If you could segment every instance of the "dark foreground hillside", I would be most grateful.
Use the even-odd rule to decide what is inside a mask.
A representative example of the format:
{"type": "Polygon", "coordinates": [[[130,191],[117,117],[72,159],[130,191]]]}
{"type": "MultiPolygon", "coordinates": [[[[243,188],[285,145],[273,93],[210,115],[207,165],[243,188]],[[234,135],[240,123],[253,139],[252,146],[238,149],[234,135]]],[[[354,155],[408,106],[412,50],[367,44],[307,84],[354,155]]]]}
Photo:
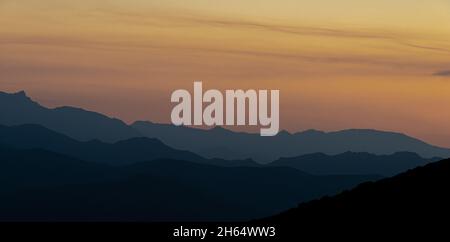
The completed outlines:
{"type": "Polygon", "coordinates": [[[322,236],[331,231],[347,234],[364,231],[368,235],[387,235],[392,232],[398,235],[402,233],[413,234],[419,232],[431,235],[444,232],[441,228],[447,226],[450,212],[450,191],[449,187],[450,181],[450,158],[408,171],[394,177],[374,182],[364,183],[354,189],[335,196],[301,204],[296,208],[287,211],[279,215],[263,220],[270,223],[282,224],[286,236],[294,236],[299,233],[309,233],[313,231],[321,231],[322,236]]]}

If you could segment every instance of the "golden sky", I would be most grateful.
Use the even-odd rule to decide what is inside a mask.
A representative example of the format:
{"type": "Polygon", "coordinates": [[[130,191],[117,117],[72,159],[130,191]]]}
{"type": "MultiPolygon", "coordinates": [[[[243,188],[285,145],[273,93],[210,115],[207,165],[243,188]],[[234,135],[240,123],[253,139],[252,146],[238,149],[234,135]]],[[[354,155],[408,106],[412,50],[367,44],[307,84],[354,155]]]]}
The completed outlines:
{"type": "Polygon", "coordinates": [[[118,117],[128,122],[137,120],[170,121],[170,95],[173,90],[181,88],[191,89],[195,80],[203,81],[204,89],[281,89],[281,127],[293,132],[306,129],[335,130],[350,128],[370,128],[403,132],[435,144],[450,147],[450,0],[318,0],[312,1],[290,0],[221,0],[164,1],[140,0],[69,1],[65,0],[0,0],[0,90],[11,92],[24,90],[36,100],[50,107],[65,105],[77,106],[118,117]]]}

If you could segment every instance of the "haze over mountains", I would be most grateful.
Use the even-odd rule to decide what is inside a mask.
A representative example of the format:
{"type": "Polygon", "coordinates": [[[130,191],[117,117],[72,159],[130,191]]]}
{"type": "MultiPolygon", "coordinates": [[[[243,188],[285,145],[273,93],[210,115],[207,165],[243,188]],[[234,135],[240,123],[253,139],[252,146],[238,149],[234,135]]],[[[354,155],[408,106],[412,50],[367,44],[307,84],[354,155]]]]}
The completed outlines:
{"type": "Polygon", "coordinates": [[[272,167],[223,167],[178,160],[164,159],[119,166],[88,162],[60,154],[39,149],[21,150],[0,146],[0,191],[3,195],[0,201],[0,221],[103,221],[107,220],[122,221],[164,221],[243,220],[275,214],[294,205],[299,201],[306,201],[350,188],[364,181],[378,179],[378,176],[314,176],[292,168],[272,167]]]}
{"type": "Polygon", "coordinates": [[[265,163],[283,157],[290,157],[319,152],[332,155],[349,151],[358,152],[366,152],[374,154],[389,154],[406,151],[416,153],[423,157],[429,158],[434,157],[450,157],[450,149],[433,146],[414,138],[402,134],[372,130],[346,130],[334,132],[324,132],[312,130],[291,134],[284,131],[273,137],[260,137],[259,134],[240,133],[220,128],[205,130],[139,121],[129,126],[120,120],[111,118],[101,114],[77,108],[65,107],[52,109],[46,108],[33,101],[23,92],[12,94],[0,92],[0,113],[5,114],[0,116],[0,124],[11,126],[31,123],[38,124],[81,141],[88,141],[96,139],[106,142],[115,142],[130,138],[146,136],[150,138],[156,138],[176,149],[187,150],[208,158],[237,159],[246,159],[250,158],[258,162],[265,163]]]}
{"type": "Polygon", "coordinates": [[[16,94],[0,93],[0,192],[5,196],[0,202],[0,221],[105,221],[203,221],[246,220],[273,215],[303,202],[335,194],[354,187],[362,182],[379,180],[384,176],[391,176],[418,166],[426,165],[448,155],[450,150],[433,146],[401,134],[369,130],[350,130],[326,133],[318,131],[309,131],[293,134],[282,132],[274,137],[262,137],[257,134],[239,133],[220,128],[205,130],[144,122],[137,122],[130,126],[119,120],[110,118],[100,114],[75,108],[63,108],[49,109],[41,106],[21,92],[16,94]],[[256,162],[248,157],[256,159],[261,163],[256,162]]]}
{"type": "Polygon", "coordinates": [[[205,157],[219,157],[229,159],[233,159],[250,157],[260,162],[265,163],[281,157],[289,157],[319,152],[327,154],[337,154],[349,151],[358,152],[366,152],[374,154],[391,154],[397,152],[407,151],[416,153],[424,157],[450,157],[450,150],[430,145],[417,139],[398,133],[370,130],[359,130],[355,129],[332,132],[324,132],[312,130],[291,134],[284,131],[273,137],[261,137],[257,134],[241,133],[233,132],[219,127],[209,130],[202,130],[163,124],[156,124],[148,122],[135,122],[132,126],[144,135],[157,138],[174,148],[190,150],[205,157]]]}
{"type": "Polygon", "coordinates": [[[141,138],[132,138],[114,143],[108,143],[96,140],[82,142],[48,129],[42,126],[33,124],[26,124],[17,126],[4,126],[0,125],[0,143],[12,147],[20,149],[42,149],[67,155],[89,161],[114,165],[119,165],[164,158],[171,159],[176,159],[192,161],[201,161],[205,159],[193,153],[186,151],[182,151],[171,148],[158,140],[143,137],[141,138]]]}
{"type": "Polygon", "coordinates": [[[390,176],[418,166],[442,159],[438,158],[427,159],[410,152],[400,152],[389,155],[377,155],[366,153],[347,152],[336,155],[328,155],[321,153],[316,153],[288,158],[282,158],[264,165],[257,163],[250,159],[242,160],[207,159],[188,151],[174,149],[155,139],[142,137],[125,140],[114,143],[108,143],[97,140],[82,142],[35,124],[27,124],[15,126],[0,126],[0,143],[9,147],[22,150],[35,149],[41,149],[66,155],[78,159],[117,166],[152,160],[165,159],[183,160],[192,162],[225,167],[236,167],[240,166],[251,167],[288,167],[313,174],[320,175],[360,175],[375,174],[385,176],[390,176]]]}

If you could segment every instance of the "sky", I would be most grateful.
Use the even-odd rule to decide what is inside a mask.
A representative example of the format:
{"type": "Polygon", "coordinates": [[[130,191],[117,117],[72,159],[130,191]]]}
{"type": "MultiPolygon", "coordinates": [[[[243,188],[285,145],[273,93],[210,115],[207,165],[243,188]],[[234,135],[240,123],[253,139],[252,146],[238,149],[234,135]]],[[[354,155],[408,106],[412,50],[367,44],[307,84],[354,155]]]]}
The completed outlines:
{"type": "Polygon", "coordinates": [[[450,0],[317,0],[313,1],[291,0],[270,1],[266,0],[188,0],[180,1],[128,0],[78,1],[56,0],[0,0],[0,91],[13,92],[24,90],[35,100],[48,107],[68,105],[100,112],[126,121],[145,120],[169,123],[172,106],[169,95],[176,89],[192,89],[193,81],[202,81],[205,89],[280,89],[280,128],[293,132],[309,129],[330,131],[352,128],[366,128],[402,132],[434,144],[450,148],[450,0]]]}

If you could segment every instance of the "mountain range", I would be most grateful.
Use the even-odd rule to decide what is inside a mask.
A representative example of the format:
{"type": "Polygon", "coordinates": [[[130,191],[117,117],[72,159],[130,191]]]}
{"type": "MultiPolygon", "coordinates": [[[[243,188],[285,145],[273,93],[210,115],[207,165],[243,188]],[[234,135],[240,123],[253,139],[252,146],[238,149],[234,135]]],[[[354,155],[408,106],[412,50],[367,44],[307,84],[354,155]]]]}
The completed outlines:
{"type": "Polygon", "coordinates": [[[0,92],[0,113],[3,113],[0,117],[0,124],[4,125],[39,124],[57,132],[64,134],[81,141],[87,141],[96,139],[108,142],[116,142],[125,139],[142,136],[137,131],[130,127],[119,119],[110,118],[101,114],[73,107],[60,107],[52,109],[45,107],[30,99],[24,91],[12,94],[0,92]]]}
{"type": "Polygon", "coordinates": [[[0,202],[0,221],[186,221],[214,221],[243,220],[275,214],[292,206],[299,201],[306,201],[326,195],[330,195],[352,187],[364,181],[380,179],[378,176],[338,176],[315,176],[292,168],[274,167],[223,167],[179,160],[163,159],[118,166],[85,161],[49,151],[38,149],[21,150],[5,146],[0,146],[0,191],[2,195],[0,202]]]}
{"type": "Polygon", "coordinates": [[[249,157],[259,162],[264,163],[283,157],[290,157],[314,153],[322,153],[333,155],[349,151],[356,152],[366,152],[380,155],[406,151],[416,153],[423,157],[450,157],[450,149],[433,146],[414,138],[398,133],[364,129],[355,129],[332,132],[326,132],[311,130],[290,134],[284,130],[274,137],[262,137],[258,134],[253,134],[241,132],[235,132],[219,127],[208,130],[203,130],[184,127],[177,127],[172,125],[138,121],[132,124],[131,126],[148,137],[157,138],[175,148],[189,150],[205,157],[219,157],[227,159],[240,159],[249,157]]]}
{"type": "MultiPolygon", "coordinates": [[[[444,188],[439,182],[444,183],[449,161],[435,162],[442,157],[449,157],[449,149],[436,147],[402,134],[372,130],[347,130],[327,133],[313,130],[292,134],[284,131],[273,137],[261,137],[257,134],[235,132],[221,128],[206,130],[145,122],[136,122],[131,125],[95,112],[69,107],[49,109],[33,101],[23,92],[9,94],[0,92],[0,194],[0,221],[238,221],[273,215],[301,203],[299,207],[266,220],[288,224],[295,230],[294,223],[328,220],[338,224],[341,217],[352,217],[361,220],[397,212],[407,212],[419,207],[423,213],[423,205],[434,206],[428,199],[439,199],[444,188]],[[364,183],[352,191],[345,191],[364,183]],[[411,206],[408,199],[416,199],[411,206]],[[400,175],[393,175],[412,169],[400,175]]],[[[439,201],[431,212],[445,209],[439,201]]]]}
{"type": "Polygon", "coordinates": [[[252,159],[260,163],[266,163],[284,157],[291,157],[319,152],[330,155],[335,155],[349,151],[356,152],[366,152],[380,155],[406,151],[416,153],[423,157],[450,157],[450,150],[432,145],[400,133],[363,129],[355,129],[332,132],[326,132],[311,130],[291,134],[284,131],[273,137],[262,137],[258,134],[235,132],[219,127],[207,130],[141,121],[129,125],[117,119],[111,118],[101,114],[73,107],[47,108],[30,99],[24,92],[12,94],[0,92],[0,113],[5,114],[0,116],[0,124],[9,126],[27,124],[37,124],[80,141],[86,141],[97,140],[112,143],[131,138],[142,137],[155,138],[176,149],[189,151],[207,158],[216,158],[234,160],[252,159]]]}
{"type": "Polygon", "coordinates": [[[152,160],[165,159],[181,160],[226,167],[288,167],[316,175],[361,175],[374,174],[384,176],[391,176],[415,167],[442,159],[438,158],[427,159],[410,152],[399,152],[388,155],[377,155],[366,153],[347,152],[336,155],[328,155],[321,153],[316,153],[288,158],[281,158],[265,165],[257,163],[251,159],[241,160],[207,159],[188,151],[173,149],[156,139],[143,137],[139,138],[132,138],[114,143],[108,143],[97,140],[89,141],[79,141],[36,124],[27,124],[14,126],[0,126],[0,143],[12,148],[25,150],[30,149],[41,149],[69,156],[78,159],[117,166],[152,160]]]}
{"type": "Polygon", "coordinates": [[[164,158],[173,159],[202,161],[203,158],[193,153],[174,149],[164,144],[160,140],[142,137],[140,138],[132,138],[112,143],[108,143],[98,140],[84,141],[79,141],[36,124],[26,124],[15,126],[4,126],[0,125],[0,143],[12,147],[20,149],[42,149],[67,155],[80,159],[114,165],[128,164],[136,162],[152,160],[164,158]]]}

